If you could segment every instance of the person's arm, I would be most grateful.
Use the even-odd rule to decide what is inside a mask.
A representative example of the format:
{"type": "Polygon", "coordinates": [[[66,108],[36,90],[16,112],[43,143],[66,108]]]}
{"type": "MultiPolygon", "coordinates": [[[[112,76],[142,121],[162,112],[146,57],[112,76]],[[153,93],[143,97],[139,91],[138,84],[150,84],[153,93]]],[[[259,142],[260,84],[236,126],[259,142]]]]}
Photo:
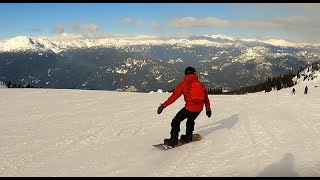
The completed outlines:
{"type": "Polygon", "coordinates": [[[170,105],[174,102],[183,94],[182,83],[179,83],[177,87],[174,90],[172,94],[164,103],[160,104],[160,106],[158,108],[157,113],[160,114],[162,113],[163,109],[170,105]]]}
{"type": "Polygon", "coordinates": [[[205,96],[204,101],[206,109],[206,114],[208,117],[209,118],[210,118],[212,114],[210,105],[210,101],[208,97],[208,92],[206,88],[205,88],[204,92],[205,96]]]}
{"type": "Polygon", "coordinates": [[[178,99],[183,93],[182,83],[179,83],[177,87],[174,90],[172,94],[172,95],[161,105],[165,108],[170,105],[178,99]]]}
{"type": "Polygon", "coordinates": [[[208,97],[208,92],[206,88],[205,88],[204,92],[205,90],[204,94],[205,96],[204,101],[206,109],[206,110],[211,109],[210,105],[210,101],[208,97]]]}

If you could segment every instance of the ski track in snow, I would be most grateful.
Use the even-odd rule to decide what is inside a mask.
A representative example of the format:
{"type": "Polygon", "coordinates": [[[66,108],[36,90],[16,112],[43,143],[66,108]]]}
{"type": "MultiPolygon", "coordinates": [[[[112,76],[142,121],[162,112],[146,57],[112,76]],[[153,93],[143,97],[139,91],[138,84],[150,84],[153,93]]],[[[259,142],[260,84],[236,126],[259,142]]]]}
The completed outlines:
{"type": "MultiPolygon", "coordinates": [[[[31,89],[0,89],[0,136],[0,176],[254,176],[320,176],[320,158],[317,153],[320,148],[319,130],[320,126],[318,109],[319,105],[320,89],[310,88],[310,94],[306,95],[301,94],[291,95],[291,89],[285,89],[277,92],[242,95],[209,95],[213,114],[211,118],[207,118],[204,111],[200,114],[195,126],[195,133],[202,134],[203,140],[166,151],[158,151],[151,145],[162,142],[164,138],[169,137],[171,120],[184,104],[182,96],[159,115],[155,112],[160,103],[167,99],[170,94],[160,93],[139,93],[77,90],[31,89]]],[[[180,135],[185,133],[185,120],[181,124],[180,135]]],[[[303,92],[304,85],[296,86],[297,92],[303,92]]]]}

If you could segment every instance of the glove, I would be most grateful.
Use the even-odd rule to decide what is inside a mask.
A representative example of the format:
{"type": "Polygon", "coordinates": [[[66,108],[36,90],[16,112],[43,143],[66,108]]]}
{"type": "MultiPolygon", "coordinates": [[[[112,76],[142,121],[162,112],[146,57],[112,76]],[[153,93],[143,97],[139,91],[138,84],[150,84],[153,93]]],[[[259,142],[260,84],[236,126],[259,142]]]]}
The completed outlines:
{"type": "Polygon", "coordinates": [[[158,107],[157,112],[159,114],[161,114],[164,108],[162,104],[158,107]]]}
{"type": "Polygon", "coordinates": [[[211,109],[206,109],[206,114],[208,117],[209,118],[210,118],[212,114],[211,109]]]}

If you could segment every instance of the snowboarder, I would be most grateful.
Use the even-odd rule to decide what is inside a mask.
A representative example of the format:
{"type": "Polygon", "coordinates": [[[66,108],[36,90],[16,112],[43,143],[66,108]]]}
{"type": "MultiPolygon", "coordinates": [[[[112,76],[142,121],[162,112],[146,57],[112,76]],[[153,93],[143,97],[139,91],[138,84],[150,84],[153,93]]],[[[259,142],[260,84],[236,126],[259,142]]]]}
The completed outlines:
{"type": "Polygon", "coordinates": [[[306,85],[304,93],[305,94],[309,93],[308,92],[308,87],[306,85]]]}
{"type": "Polygon", "coordinates": [[[292,94],[295,94],[296,91],[294,87],[292,90],[292,94]]]}
{"type": "Polygon", "coordinates": [[[181,136],[182,140],[187,143],[192,141],[192,136],[194,129],[196,119],[203,109],[204,104],[205,105],[206,111],[206,115],[210,118],[212,113],[211,111],[209,98],[208,97],[208,90],[204,87],[203,83],[199,81],[196,72],[195,68],[191,67],[187,67],[185,70],[185,75],[183,81],[179,83],[173,92],[171,96],[163,103],[158,107],[157,113],[161,114],[162,110],[167,107],[177,100],[183,93],[184,96],[185,106],[180,110],[172,120],[171,125],[171,132],[170,130],[171,137],[168,139],[164,139],[164,144],[173,147],[178,144],[178,140],[180,129],[180,123],[187,118],[186,125],[186,134],[181,136]],[[198,96],[198,100],[195,100],[195,96],[198,96]]]}

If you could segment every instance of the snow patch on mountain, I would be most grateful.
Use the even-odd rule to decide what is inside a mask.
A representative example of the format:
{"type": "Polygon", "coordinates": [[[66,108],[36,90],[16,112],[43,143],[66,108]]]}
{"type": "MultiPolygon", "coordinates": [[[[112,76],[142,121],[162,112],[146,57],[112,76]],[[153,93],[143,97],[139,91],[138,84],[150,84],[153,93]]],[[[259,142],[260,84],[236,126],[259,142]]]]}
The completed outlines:
{"type": "Polygon", "coordinates": [[[205,72],[200,72],[201,75],[208,76],[208,74],[209,76],[208,71],[203,71],[205,72]]]}
{"type": "Polygon", "coordinates": [[[177,63],[181,63],[184,61],[180,58],[179,58],[175,60],[172,59],[167,62],[167,63],[172,64],[177,63]]]}
{"type": "Polygon", "coordinates": [[[0,46],[0,50],[4,52],[15,51],[22,51],[31,50],[44,49],[44,46],[36,41],[34,41],[30,38],[26,36],[19,36],[12,38],[8,40],[1,42],[0,46]]]}
{"type": "Polygon", "coordinates": [[[229,40],[233,41],[237,39],[232,37],[231,37],[219,34],[215,35],[204,35],[204,37],[209,37],[210,38],[217,39],[217,38],[229,40]]]}
{"type": "Polygon", "coordinates": [[[106,47],[124,48],[123,51],[139,51],[137,52],[146,51],[150,48],[146,46],[160,45],[170,45],[180,47],[191,47],[196,45],[207,46],[213,46],[215,47],[230,46],[234,44],[230,43],[222,43],[211,41],[204,39],[195,40],[183,39],[156,40],[137,40],[115,39],[111,38],[92,40],[87,39],[83,40],[82,39],[70,41],[54,41],[52,42],[46,38],[32,39],[26,36],[19,36],[0,42],[0,52],[33,50],[31,51],[48,51],[50,50],[56,53],[66,50],[76,48],[106,47]],[[146,45],[142,47],[141,45],[146,45]],[[135,48],[134,46],[139,46],[135,48]]]}
{"type": "Polygon", "coordinates": [[[171,80],[168,80],[168,83],[170,83],[176,80],[176,78],[175,78],[171,80]]]}
{"type": "Polygon", "coordinates": [[[298,44],[286,41],[287,40],[277,39],[271,39],[267,40],[263,40],[259,41],[262,42],[277,46],[281,46],[285,47],[289,46],[294,47],[298,46],[298,44]]]}
{"type": "Polygon", "coordinates": [[[249,60],[253,60],[257,62],[262,60],[265,59],[266,55],[269,51],[270,50],[266,48],[261,46],[258,46],[254,47],[243,49],[243,53],[239,56],[232,59],[232,62],[245,62],[249,60]]]}
{"type": "Polygon", "coordinates": [[[126,74],[128,70],[127,70],[116,68],[115,72],[119,74],[126,74]]]}
{"type": "MultiPolygon", "coordinates": [[[[196,37],[193,39],[169,39],[165,40],[157,39],[146,39],[142,40],[132,39],[126,39],[108,38],[92,40],[93,39],[81,39],[70,41],[51,41],[46,38],[32,38],[25,36],[19,36],[6,40],[0,41],[0,52],[34,51],[39,53],[39,55],[45,55],[44,51],[51,51],[58,54],[63,51],[66,51],[78,48],[96,48],[94,47],[108,48],[112,47],[127,52],[149,52],[151,46],[165,45],[171,46],[175,49],[183,48],[183,51],[187,51],[190,53],[194,53],[191,48],[198,46],[202,46],[224,48],[219,52],[222,56],[223,53],[229,53],[223,49],[231,47],[236,48],[247,48],[253,46],[257,48],[262,48],[256,44],[258,43],[269,44],[274,46],[283,47],[315,47],[320,46],[320,44],[304,43],[295,43],[280,39],[259,40],[257,39],[236,38],[218,34],[216,35],[207,35],[196,37]]],[[[249,55],[248,59],[256,57],[261,53],[254,49],[248,49],[245,55],[249,55]]],[[[319,56],[314,53],[308,53],[306,54],[300,54],[301,57],[312,58],[316,58],[319,56]]],[[[282,57],[286,56],[286,54],[276,54],[276,56],[282,57]]],[[[181,60],[179,61],[169,61],[168,63],[184,62],[181,60]]],[[[213,56],[211,60],[217,59],[217,56],[213,56]]],[[[202,56],[200,53],[196,56],[202,56]]]]}
{"type": "Polygon", "coordinates": [[[61,47],[60,49],[57,45],[46,38],[38,38],[37,41],[39,44],[42,44],[44,48],[49,49],[56,53],[59,53],[61,51],[61,47]]]}
{"type": "Polygon", "coordinates": [[[316,64],[317,68],[315,67],[310,66],[301,71],[298,75],[293,78],[293,81],[297,84],[308,84],[308,82],[319,82],[320,85],[320,64],[316,64]],[[313,69],[314,68],[316,69],[313,69]]]}
{"type": "Polygon", "coordinates": [[[163,76],[161,75],[157,77],[154,79],[158,80],[163,76]]]}

